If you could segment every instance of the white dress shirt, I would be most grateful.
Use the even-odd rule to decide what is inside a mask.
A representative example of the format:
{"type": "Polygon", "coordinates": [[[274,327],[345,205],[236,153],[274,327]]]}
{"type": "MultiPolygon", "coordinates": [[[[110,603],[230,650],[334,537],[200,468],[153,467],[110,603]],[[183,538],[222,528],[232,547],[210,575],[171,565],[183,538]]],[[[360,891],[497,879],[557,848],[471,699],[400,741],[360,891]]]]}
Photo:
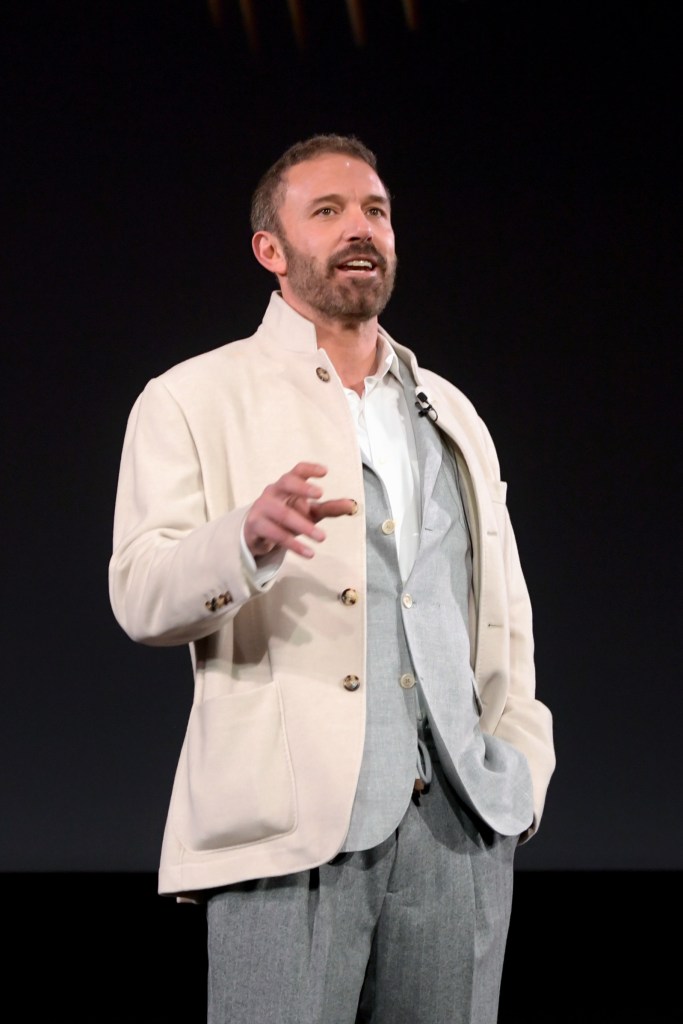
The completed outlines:
{"type": "Polygon", "coordinates": [[[400,366],[398,358],[386,339],[380,339],[378,367],[374,374],[365,378],[363,396],[352,389],[344,388],[356,426],[359,445],[364,459],[381,479],[387,493],[395,526],[394,535],[396,542],[400,573],[404,583],[410,574],[418,548],[420,525],[420,485],[417,455],[411,420],[400,376],[400,366]]]}

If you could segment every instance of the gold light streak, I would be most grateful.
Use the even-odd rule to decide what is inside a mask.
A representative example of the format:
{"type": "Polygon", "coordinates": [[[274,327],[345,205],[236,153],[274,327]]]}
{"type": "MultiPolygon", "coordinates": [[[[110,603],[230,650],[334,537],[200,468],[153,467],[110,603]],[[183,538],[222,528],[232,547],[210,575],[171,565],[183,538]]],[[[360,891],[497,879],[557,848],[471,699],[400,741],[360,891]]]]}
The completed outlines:
{"type": "Polygon", "coordinates": [[[357,46],[364,46],[367,42],[367,35],[365,19],[363,7],[363,0],[346,0],[347,9],[351,25],[352,35],[357,46]]]}
{"type": "Polygon", "coordinates": [[[418,0],[402,0],[404,10],[404,14],[408,28],[412,31],[416,30],[418,26],[419,15],[418,6],[418,0]]]}
{"type": "MultiPolygon", "coordinates": [[[[309,35],[309,25],[306,19],[306,6],[311,11],[315,11],[315,4],[319,2],[342,4],[343,0],[285,0],[291,21],[294,38],[299,49],[303,51],[306,47],[309,35]]],[[[352,35],[355,45],[361,47],[367,44],[368,38],[366,11],[372,0],[345,0],[346,8],[352,35]]],[[[258,0],[237,0],[245,33],[250,50],[254,53],[259,53],[261,45],[257,14],[258,0]]],[[[406,25],[409,30],[416,31],[419,23],[419,0],[394,0],[401,4],[406,25]]],[[[223,28],[225,23],[225,4],[236,0],[206,0],[210,17],[216,27],[223,28]]],[[[277,0],[270,0],[271,4],[277,0]]]]}
{"type": "Polygon", "coordinates": [[[260,42],[253,0],[239,0],[239,6],[245,31],[250,48],[254,53],[258,52],[260,48],[260,42]]]}
{"type": "Polygon", "coordinates": [[[299,49],[304,50],[307,37],[307,30],[305,22],[303,6],[304,8],[303,0],[287,0],[290,15],[292,22],[295,39],[299,49]]]}

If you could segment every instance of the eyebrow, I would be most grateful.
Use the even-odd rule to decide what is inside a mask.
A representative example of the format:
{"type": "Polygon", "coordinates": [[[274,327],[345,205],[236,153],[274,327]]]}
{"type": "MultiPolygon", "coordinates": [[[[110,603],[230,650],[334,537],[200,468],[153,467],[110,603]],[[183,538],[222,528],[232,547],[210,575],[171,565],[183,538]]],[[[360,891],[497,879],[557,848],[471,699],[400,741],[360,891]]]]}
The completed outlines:
{"type": "MultiPolygon", "coordinates": [[[[314,198],[308,205],[311,208],[320,204],[329,203],[333,202],[343,206],[344,200],[343,195],[333,193],[314,198]]],[[[387,195],[371,194],[365,197],[364,202],[370,203],[378,205],[390,206],[390,201],[387,195]]]]}

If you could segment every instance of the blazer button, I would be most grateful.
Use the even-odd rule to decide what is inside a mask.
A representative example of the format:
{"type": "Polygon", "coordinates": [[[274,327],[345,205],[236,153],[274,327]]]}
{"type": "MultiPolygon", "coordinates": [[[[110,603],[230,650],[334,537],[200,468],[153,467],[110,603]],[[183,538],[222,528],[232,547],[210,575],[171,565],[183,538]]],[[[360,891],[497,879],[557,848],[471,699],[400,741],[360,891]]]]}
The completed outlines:
{"type": "Polygon", "coordinates": [[[227,591],[217,596],[213,597],[208,601],[205,602],[205,607],[212,612],[214,612],[220,608],[232,603],[233,599],[231,593],[227,591]]]}
{"type": "Polygon", "coordinates": [[[406,674],[402,674],[399,681],[402,688],[409,689],[415,686],[415,679],[413,675],[409,673],[404,673],[406,674]]]}
{"type": "Polygon", "coordinates": [[[346,588],[340,595],[340,599],[343,604],[348,606],[355,605],[358,600],[358,592],[352,588],[346,588]]]}
{"type": "Polygon", "coordinates": [[[329,382],[330,378],[329,372],[323,367],[316,367],[316,373],[319,379],[323,382],[329,382]]]}
{"type": "Polygon", "coordinates": [[[388,535],[393,534],[395,530],[395,521],[392,519],[386,519],[381,525],[381,530],[383,534],[388,535]]]}
{"type": "Polygon", "coordinates": [[[350,674],[344,677],[343,684],[344,688],[348,691],[356,691],[360,686],[360,680],[358,676],[353,674],[350,674]]]}
{"type": "Polygon", "coordinates": [[[409,593],[405,593],[402,597],[402,603],[405,608],[411,608],[413,604],[413,600],[411,595],[409,593]]]}

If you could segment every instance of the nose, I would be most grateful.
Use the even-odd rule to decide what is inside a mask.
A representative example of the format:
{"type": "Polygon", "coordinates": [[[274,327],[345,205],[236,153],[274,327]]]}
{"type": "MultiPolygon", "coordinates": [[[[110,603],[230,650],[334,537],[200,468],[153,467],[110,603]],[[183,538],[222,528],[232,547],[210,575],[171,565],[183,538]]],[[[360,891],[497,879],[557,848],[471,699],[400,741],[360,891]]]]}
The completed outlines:
{"type": "Polygon", "coordinates": [[[351,240],[368,240],[372,239],[374,226],[370,217],[359,207],[357,208],[350,208],[347,212],[347,217],[345,223],[345,237],[351,240]]]}

